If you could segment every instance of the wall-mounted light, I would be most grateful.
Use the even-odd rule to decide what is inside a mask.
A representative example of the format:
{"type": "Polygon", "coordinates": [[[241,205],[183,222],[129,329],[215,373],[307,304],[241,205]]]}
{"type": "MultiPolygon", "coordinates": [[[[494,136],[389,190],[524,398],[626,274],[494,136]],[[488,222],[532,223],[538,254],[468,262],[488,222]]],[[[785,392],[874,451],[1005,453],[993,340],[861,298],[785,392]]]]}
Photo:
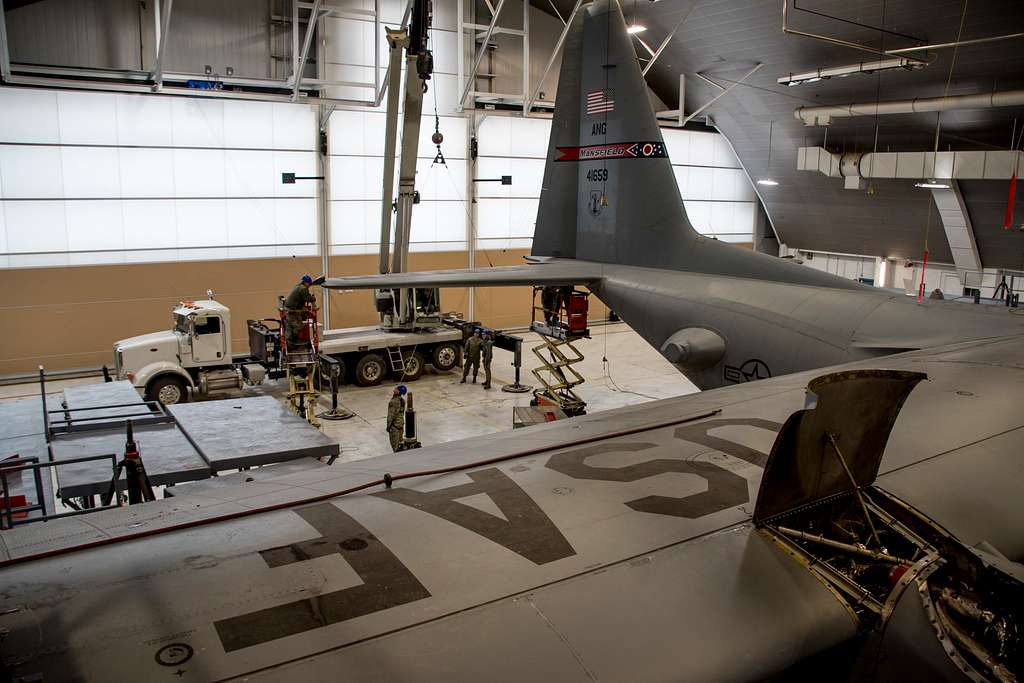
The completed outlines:
{"type": "Polygon", "coordinates": [[[632,35],[640,33],[646,31],[646,27],[638,24],[632,24],[627,29],[627,33],[632,35]]]}
{"type": "Polygon", "coordinates": [[[757,185],[768,186],[776,186],[779,184],[776,180],[769,178],[761,178],[756,181],[757,185]]]}
{"type": "Polygon", "coordinates": [[[950,186],[947,182],[934,179],[928,179],[930,180],[916,182],[914,187],[926,189],[950,189],[950,186]]]}

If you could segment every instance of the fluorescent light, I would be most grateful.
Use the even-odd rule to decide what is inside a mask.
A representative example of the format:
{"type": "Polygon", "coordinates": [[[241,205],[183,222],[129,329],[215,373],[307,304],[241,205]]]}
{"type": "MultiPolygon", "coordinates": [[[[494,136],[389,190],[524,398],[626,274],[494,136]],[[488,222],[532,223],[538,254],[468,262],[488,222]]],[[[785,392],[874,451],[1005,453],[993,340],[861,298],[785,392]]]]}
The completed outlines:
{"type": "Polygon", "coordinates": [[[627,33],[632,34],[637,34],[642,32],[646,30],[646,27],[638,24],[633,24],[627,28],[627,33]]]}
{"type": "Polygon", "coordinates": [[[756,184],[764,186],[776,186],[779,184],[776,180],[769,178],[762,178],[758,180],[757,179],[756,184]]]}
{"type": "Polygon", "coordinates": [[[858,73],[870,74],[882,70],[896,69],[900,68],[910,70],[926,66],[920,62],[901,57],[896,57],[835,67],[825,67],[802,73],[791,73],[776,80],[781,85],[793,86],[805,83],[811,83],[834,77],[844,77],[858,73]]]}
{"type": "Polygon", "coordinates": [[[950,185],[945,182],[932,179],[925,181],[920,181],[915,183],[915,187],[926,189],[949,189],[950,185]]]}

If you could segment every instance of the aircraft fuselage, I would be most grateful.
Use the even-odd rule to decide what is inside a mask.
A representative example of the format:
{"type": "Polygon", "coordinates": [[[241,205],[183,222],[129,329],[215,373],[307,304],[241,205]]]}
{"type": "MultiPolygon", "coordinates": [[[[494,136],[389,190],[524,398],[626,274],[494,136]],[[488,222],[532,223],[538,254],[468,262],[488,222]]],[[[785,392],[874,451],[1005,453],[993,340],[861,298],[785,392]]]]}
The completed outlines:
{"type": "Polygon", "coordinates": [[[709,368],[695,369],[676,363],[676,367],[702,390],[925,347],[1024,332],[1024,319],[1006,314],[1004,309],[928,300],[918,304],[914,298],[882,289],[840,289],[661,269],[605,264],[601,281],[591,287],[594,293],[655,348],[664,352],[665,341],[681,329],[698,328],[710,330],[726,341],[723,359],[709,368]]]}

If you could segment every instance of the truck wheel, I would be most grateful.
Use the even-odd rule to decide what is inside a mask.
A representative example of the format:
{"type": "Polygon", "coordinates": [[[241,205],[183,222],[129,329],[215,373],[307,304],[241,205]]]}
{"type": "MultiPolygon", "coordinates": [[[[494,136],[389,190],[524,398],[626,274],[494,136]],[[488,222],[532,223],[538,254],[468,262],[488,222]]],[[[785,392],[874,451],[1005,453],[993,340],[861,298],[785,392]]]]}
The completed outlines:
{"type": "Polygon", "coordinates": [[[457,365],[459,356],[458,347],[452,343],[444,343],[436,345],[431,356],[432,364],[436,370],[443,372],[451,371],[457,365]]]}
{"type": "Polygon", "coordinates": [[[157,378],[151,382],[147,388],[146,395],[147,400],[158,401],[164,405],[171,405],[188,402],[189,396],[187,387],[183,380],[173,375],[166,375],[157,378]]]}
{"type": "Polygon", "coordinates": [[[360,386],[368,387],[377,385],[383,380],[387,373],[384,359],[379,355],[371,353],[363,356],[358,362],[355,368],[355,382],[360,386]]]}
{"type": "Polygon", "coordinates": [[[410,354],[404,356],[404,374],[400,373],[396,373],[396,379],[402,380],[410,382],[415,381],[420,378],[425,369],[425,359],[419,351],[415,351],[410,354]]]}

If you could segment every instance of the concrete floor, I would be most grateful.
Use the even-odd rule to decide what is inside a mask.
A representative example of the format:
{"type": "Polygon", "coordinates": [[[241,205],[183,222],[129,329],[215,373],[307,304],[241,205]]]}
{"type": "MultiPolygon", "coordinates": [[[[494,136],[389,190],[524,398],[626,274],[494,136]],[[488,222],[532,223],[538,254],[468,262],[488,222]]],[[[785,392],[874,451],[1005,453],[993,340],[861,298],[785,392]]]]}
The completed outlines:
{"type": "MultiPolygon", "coordinates": [[[[588,404],[588,413],[696,392],[696,388],[624,323],[612,323],[592,329],[592,338],[577,343],[585,358],[577,367],[586,380],[577,391],[588,404]]],[[[427,445],[512,429],[512,406],[529,404],[532,395],[501,392],[500,387],[514,379],[511,353],[495,349],[492,367],[494,389],[485,392],[479,384],[460,384],[461,370],[444,373],[429,372],[408,386],[414,395],[420,442],[427,445]]],[[[345,421],[323,421],[324,432],[338,441],[342,449],[340,461],[355,461],[391,452],[384,426],[388,404],[395,382],[369,388],[344,385],[339,394],[339,403],[356,415],[345,421]]],[[[522,383],[532,385],[537,383],[529,370],[540,363],[529,349],[540,343],[539,336],[529,333],[524,335],[522,383]]],[[[206,400],[238,395],[268,395],[283,397],[286,387],[282,380],[240,391],[219,394],[206,400]]],[[[38,395],[38,385],[0,386],[0,400],[38,395]]],[[[98,382],[99,378],[48,382],[47,389],[59,403],[60,393],[68,386],[98,382]]],[[[330,407],[330,395],[322,400],[323,410],[330,407]]]]}

